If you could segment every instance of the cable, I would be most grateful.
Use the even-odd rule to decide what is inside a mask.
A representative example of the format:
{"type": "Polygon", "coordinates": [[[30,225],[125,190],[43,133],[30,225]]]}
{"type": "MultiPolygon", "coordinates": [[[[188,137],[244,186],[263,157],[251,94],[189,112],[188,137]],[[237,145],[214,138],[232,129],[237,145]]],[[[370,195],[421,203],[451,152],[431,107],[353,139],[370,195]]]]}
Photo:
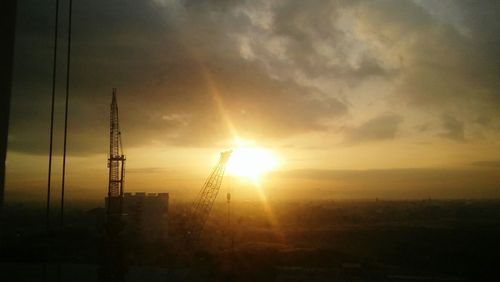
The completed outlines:
{"type": "Polygon", "coordinates": [[[68,35],[67,58],[66,81],[65,113],[64,133],[63,150],[62,177],[61,195],[60,216],[60,225],[62,229],[64,221],[64,205],[65,185],[66,163],[67,141],[68,114],[69,95],[70,75],[70,69],[71,47],[71,39],[72,17],[72,0],[69,0],[69,12],[68,35]]]}
{"type": "Polygon", "coordinates": [[[55,95],[57,67],[57,44],[58,40],[59,4],[59,0],[56,0],[55,15],[54,45],[53,61],[52,80],[51,112],[50,129],[49,146],[48,169],[47,191],[46,210],[46,224],[47,240],[46,261],[44,267],[44,279],[47,280],[48,268],[48,264],[50,252],[51,245],[50,234],[50,211],[51,189],[52,160],[53,152],[54,121],[55,101],[55,95]]]}
{"type": "Polygon", "coordinates": [[[54,118],[55,98],[55,93],[57,62],[57,50],[58,30],[58,26],[59,0],[56,0],[55,22],[54,43],[53,67],[52,80],[52,87],[51,110],[50,135],[49,142],[49,148],[48,171],[47,196],[46,209],[46,223],[47,233],[51,232],[50,231],[50,209],[51,187],[51,177],[52,167],[53,145],[54,118]]]}

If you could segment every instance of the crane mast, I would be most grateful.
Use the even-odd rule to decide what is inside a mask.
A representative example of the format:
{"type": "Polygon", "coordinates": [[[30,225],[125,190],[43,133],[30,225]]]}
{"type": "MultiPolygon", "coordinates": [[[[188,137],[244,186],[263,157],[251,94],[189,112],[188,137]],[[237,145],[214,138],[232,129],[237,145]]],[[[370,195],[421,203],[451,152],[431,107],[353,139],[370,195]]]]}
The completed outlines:
{"type": "Polygon", "coordinates": [[[112,100],[110,108],[110,142],[108,162],[109,173],[108,196],[107,206],[108,216],[113,215],[121,215],[122,209],[122,203],[124,179],[125,157],[123,153],[120,128],[119,127],[119,122],[118,109],[116,95],[116,88],[113,88],[112,96],[112,100]]]}
{"type": "Polygon", "coordinates": [[[219,161],[213,169],[208,177],[199,193],[196,201],[194,202],[189,219],[187,231],[188,241],[192,242],[196,242],[200,237],[209,214],[220,189],[221,184],[224,174],[226,165],[232,152],[231,150],[222,152],[219,161]]]}
{"type": "Polygon", "coordinates": [[[106,199],[106,234],[103,240],[103,245],[102,254],[103,260],[99,270],[100,281],[125,281],[124,277],[127,270],[123,254],[123,243],[122,232],[124,225],[122,216],[124,173],[125,157],[123,153],[119,123],[118,110],[116,95],[116,88],[113,88],[110,109],[110,143],[108,159],[109,178],[108,189],[108,193],[106,199]]]}

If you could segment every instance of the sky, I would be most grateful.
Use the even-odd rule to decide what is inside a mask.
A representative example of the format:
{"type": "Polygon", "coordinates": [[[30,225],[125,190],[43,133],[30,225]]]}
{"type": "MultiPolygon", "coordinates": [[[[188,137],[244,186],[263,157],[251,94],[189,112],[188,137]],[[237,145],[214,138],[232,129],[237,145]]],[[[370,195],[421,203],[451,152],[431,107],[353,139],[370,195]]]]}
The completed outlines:
{"type": "MultiPolygon", "coordinates": [[[[189,197],[199,189],[221,151],[233,146],[235,136],[271,151],[279,159],[279,165],[260,180],[265,192],[272,199],[409,198],[498,198],[500,194],[500,22],[500,1],[435,0],[377,1],[270,0],[262,1],[116,0],[104,1],[73,1],[73,12],[67,176],[67,194],[70,199],[100,199],[106,195],[109,112],[112,88],[117,87],[123,143],[127,158],[125,191],[171,192],[171,197],[189,197]]],[[[46,193],[55,1],[19,0],[14,66],[14,78],[7,165],[6,200],[43,200],[46,193]]],[[[60,35],[58,58],[54,182],[56,192],[60,184],[68,6],[67,1],[61,1],[60,35]]],[[[249,184],[240,179],[226,179],[223,189],[240,190],[242,197],[256,196],[249,184]]]]}

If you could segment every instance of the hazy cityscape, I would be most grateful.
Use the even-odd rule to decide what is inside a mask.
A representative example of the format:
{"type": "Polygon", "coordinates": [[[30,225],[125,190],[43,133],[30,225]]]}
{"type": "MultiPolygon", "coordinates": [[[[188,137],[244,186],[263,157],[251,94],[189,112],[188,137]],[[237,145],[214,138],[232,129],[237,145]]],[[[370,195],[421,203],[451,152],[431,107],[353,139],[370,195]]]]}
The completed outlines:
{"type": "MultiPolygon", "coordinates": [[[[206,227],[201,248],[193,256],[181,245],[183,216],[190,206],[190,202],[172,203],[170,208],[168,241],[151,241],[138,234],[126,238],[128,281],[385,281],[488,281],[497,275],[496,263],[499,258],[500,245],[497,239],[500,234],[500,203],[496,201],[442,201],[429,199],[417,201],[340,201],[286,202],[270,203],[276,222],[270,221],[261,202],[235,202],[231,224],[227,224],[227,206],[222,203],[215,206],[206,227]]],[[[105,212],[102,207],[91,209],[68,210],[65,231],[56,236],[51,259],[52,277],[56,277],[56,262],[60,262],[63,281],[96,281],[100,262],[98,245],[102,244],[105,212]]],[[[1,268],[14,281],[34,281],[39,279],[43,266],[40,262],[45,259],[43,210],[20,206],[6,206],[9,227],[4,235],[4,247],[1,268]]]]}

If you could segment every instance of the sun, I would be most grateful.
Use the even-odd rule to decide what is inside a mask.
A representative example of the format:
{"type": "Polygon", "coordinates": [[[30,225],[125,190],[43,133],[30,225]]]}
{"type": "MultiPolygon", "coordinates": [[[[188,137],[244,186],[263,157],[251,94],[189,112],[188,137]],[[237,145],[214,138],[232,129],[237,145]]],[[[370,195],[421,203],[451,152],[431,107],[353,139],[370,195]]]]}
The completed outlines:
{"type": "Polygon", "coordinates": [[[254,180],[258,180],[260,176],[270,171],[275,168],[278,162],[276,157],[268,150],[256,147],[236,147],[233,151],[226,167],[228,173],[233,176],[248,178],[254,180]]]}

